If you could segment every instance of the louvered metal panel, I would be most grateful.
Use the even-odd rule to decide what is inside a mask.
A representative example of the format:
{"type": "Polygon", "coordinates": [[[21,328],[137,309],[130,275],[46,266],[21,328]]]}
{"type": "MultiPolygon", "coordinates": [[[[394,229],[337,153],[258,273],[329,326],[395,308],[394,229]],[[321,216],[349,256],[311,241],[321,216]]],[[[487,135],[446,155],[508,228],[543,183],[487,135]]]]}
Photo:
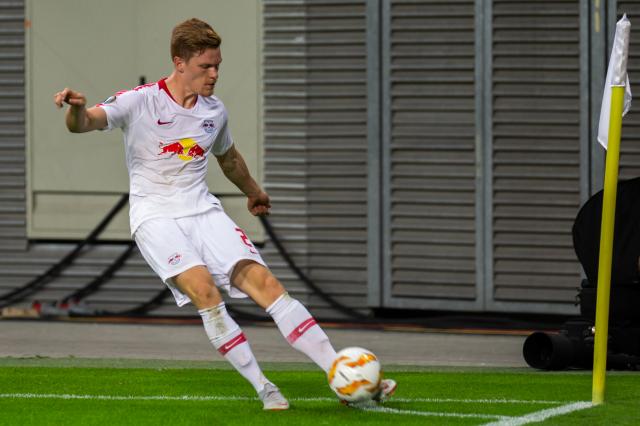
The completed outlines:
{"type": "MultiPolygon", "coordinates": [[[[272,197],[274,209],[271,219],[278,234],[298,265],[325,291],[345,304],[358,308],[366,306],[366,254],[367,250],[366,229],[367,188],[366,91],[365,1],[271,1],[264,1],[265,185],[272,197]]],[[[326,307],[326,303],[311,293],[289,269],[267,240],[263,254],[270,266],[292,294],[306,302],[316,316],[335,317],[341,316],[326,307]]]]}
{"type": "MultiPolygon", "coordinates": [[[[624,117],[623,122],[620,158],[620,171],[619,175],[621,179],[627,179],[640,176],[640,110],[636,107],[638,102],[633,102],[632,110],[624,117]]],[[[616,18],[620,18],[625,12],[632,23],[631,30],[629,50],[628,71],[632,90],[640,86],[640,30],[637,29],[640,22],[640,1],[618,1],[616,18]]],[[[615,23],[612,18],[610,21],[610,37],[612,42],[615,29],[615,23]]]]}
{"type": "Polygon", "coordinates": [[[308,207],[307,237],[309,243],[308,266],[311,277],[322,285],[323,290],[350,307],[366,307],[367,275],[367,141],[366,6],[365,1],[321,1],[313,0],[308,2],[308,46],[307,85],[309,92],[307,123],[307,185],[308,207]]]}
{"type": "Polygon", "coordinates": [[[387,109],[382,112],[388,121],[383,152],[387,156],[385,198],[388,202],[384,209],[387,246],[390,256],[385,283],[385,305],[395,307],[462,309],[480,309],[477,286],[476,231],[483,217],[477,215],[476,150],[476,47],[475,2],[471,0],[441,1],[436,0],[404,1],[396,0],[383,4],[383,18],[389,26],[383,37],[388,37],[383,45],[383,73],[389,80],[383,80],[383,91],[387,109]]]}
{"type": "Polygon", "coordinates": [[[499,309],[570,313],[580,279],[580,268],[572,248],[571,227],[580,204],[580,17],[579,2],[571,0],[525,1],[494,0],[493,4],[492,55],[492,182],[492,226],[493,268],[490,308],[499,309]],[[541,303],[537,307],[526,303],[541,303]]]}
{"type": "MultiPolygon", "coordinates": [[[[84,300],[90,308],[117,311],[122,309],[123,304],[138,303],[148,300],[156,293],[164,288],[164,285],[142,258],[137,249],[121,270],[116,272],[113,278],[101,286],[99,290],[89,296],[84,300]],[[111,292],[118,290],[118,296],[110,296],[108,304],[94,302],[106,299],[104,294],[111,292]]],[[[15,306],[29,306],[35,300],[43,302],[56,302],[68,297],[75,291],[82,288],[103,272],[125,249],[125,245],[96,245],[86,247],[72,265],[62,271],[59,276],[35,293],[30,295],[15,306]]],[[[0,295],[7,293],[9,290],[20,287],[45,271],[74,249],[75,244],[53,244],[39,243],[31,245],[29,251],[22,253],[9,253],[0,260],[0,295]]]]}
{"type": "Polygon", "coordinates": [[[25,53],[24,30],[25,26],[23,1],[0,1],[0,251],[24,250],[26,245],[25,152],[25,53]]]}
{"type": "MultiPolygon", "coordinates": [[[[307,263],[307,250],[306,138],[307,94],[304,71],[307,59],[306,30],[306,10],[305,1],[265,1],[263,11],[263,69],[265,174],[264,179],[265,188],[271,197],[273,209],[270,219],[276,232],[296,263],[305,271],[307,263]]],[[[268,239],[261,253],[272,270],[280,279],[288,290],[297,297],[304,285],[292,275],[268,239]]],[[[251,309],[247,304],[235,302],[233,306],[251,309]]]]}

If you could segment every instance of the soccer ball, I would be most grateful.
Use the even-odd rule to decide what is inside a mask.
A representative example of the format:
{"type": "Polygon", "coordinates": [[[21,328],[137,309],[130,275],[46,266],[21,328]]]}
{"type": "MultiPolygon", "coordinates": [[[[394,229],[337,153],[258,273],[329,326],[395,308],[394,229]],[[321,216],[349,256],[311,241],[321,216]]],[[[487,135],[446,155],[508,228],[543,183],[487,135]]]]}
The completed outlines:
{"type": "Polygon", "coordinates": [[[339,351],[328,373],[328,379],[330,388],[334,391],[341,400],[349,402],[361,402],[369,400],[379,392],[382,375],[381,367],[377,358],[372,352],[362,348],[356,347],[350,347],[339,351]]]}

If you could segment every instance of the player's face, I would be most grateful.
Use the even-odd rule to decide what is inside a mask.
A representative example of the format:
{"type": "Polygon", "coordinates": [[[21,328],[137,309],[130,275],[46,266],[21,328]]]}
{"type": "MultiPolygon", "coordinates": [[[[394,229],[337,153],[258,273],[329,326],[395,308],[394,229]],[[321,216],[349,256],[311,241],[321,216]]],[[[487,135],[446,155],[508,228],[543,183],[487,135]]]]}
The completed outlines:
{"type": "Polygon", "coordinates": [[[190,89],[202,96],[211,96],[214,92],[214,88],[219,76],[219,68],[222,60],[221,55],[220,48],[214,49],[206,49],[203,53],[192,56],[184,65],[184,76],[190,89]]]}

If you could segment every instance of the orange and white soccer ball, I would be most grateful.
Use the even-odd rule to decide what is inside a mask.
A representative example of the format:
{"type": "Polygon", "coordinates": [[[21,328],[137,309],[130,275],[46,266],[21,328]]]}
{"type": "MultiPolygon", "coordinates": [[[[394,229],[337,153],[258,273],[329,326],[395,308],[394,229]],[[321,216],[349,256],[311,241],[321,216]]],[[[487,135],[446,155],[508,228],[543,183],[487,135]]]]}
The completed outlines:
{"type": "Polygon", "coordinates": [[[379,392],[382,375],[381,366],[377,358],[371,351],[357,347],[350,347],[339,351],[328,373],[328,379],[330,388],[335,392],[340,399],[349,402],[361,402],[369,400],[379,392]]]}

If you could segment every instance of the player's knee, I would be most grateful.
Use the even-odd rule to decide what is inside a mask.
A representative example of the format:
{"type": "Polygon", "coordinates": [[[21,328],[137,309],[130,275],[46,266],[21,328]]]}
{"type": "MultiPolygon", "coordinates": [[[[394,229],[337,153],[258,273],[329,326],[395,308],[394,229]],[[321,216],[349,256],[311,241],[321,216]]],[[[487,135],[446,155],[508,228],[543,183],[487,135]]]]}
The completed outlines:
{"type": "Polygon", "coordinates": [[[283,294],[285,290],[283,286],[277,278],[270,273],[268,273],[264,280],[263,285],[263,291],[268,294],[275,298],[276,298],[283,294]]]}
{"type": "Polygon", "coordinates": [[[190,296],[194,305],[199,309],[203,309],[218,305],[222,301],[221,297],[214,284],[206,283],[202,283],[202,284],[195,286],[192,289],[190,296]]]}

